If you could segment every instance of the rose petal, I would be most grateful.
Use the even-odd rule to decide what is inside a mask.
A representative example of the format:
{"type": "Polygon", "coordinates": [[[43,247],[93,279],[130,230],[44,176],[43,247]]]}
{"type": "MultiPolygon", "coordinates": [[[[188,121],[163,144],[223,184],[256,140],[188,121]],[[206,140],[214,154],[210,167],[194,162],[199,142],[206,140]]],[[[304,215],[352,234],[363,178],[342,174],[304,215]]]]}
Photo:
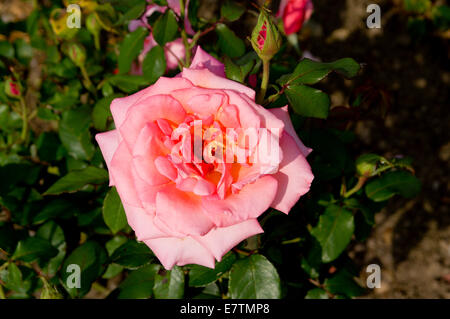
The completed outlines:
{"type": "Polygon", "coordinates": [[[190,67],[192,69],[199,69],[206,68],[210,71],[216,75],[221,77],[226,78],[225,71],[225,66],[219,61],[207,53],[199,46],[198,46],[190,67]]]}
{"type": "Polygon", "coordinates": [[[276,209],[288,214],[291,209],[296,203],[300,197],[309,191],[311,183],[314,177],[311,170],[310,166],[303,155],[301,150],[298,146],[293,138],[289,134],[285,133],[281,138],[280,145],[283,152],[283,159],[280,165],[280,169],[276,174],[272,175],[278,182],[278,190],[275,198],[271,206],[276,209]]]}
{"type": "Polygon", "coordinates": [[[264,232],[256,219],[249,219],[245,221],[228,227],[215,228],[205,235],[200,237],[196,236],[196,240],[211,251],[215,258],[219,261],[221,261],[222,257],[231,249],[242,241],[250,237],[264,232]]]}
{"type": "Polygon", "coordinates": [[[156,217],[155,222],[164,224],[175,231],[187,235],[203,235],[210,231],[215,226],[206,215],[200,201],[196,196],[188,194],[177,189],[175,185],[172,184],[157,193],[156,198],[156,217]]]}
{"type": "Polygon", "coordinates": [[[131,150],[136,142],[141,131],[147,123],[150,123],[160,118],[168,120],[178,124],[183,122],[186,116],[186,113],[180,103],[172,97],[168,95],[154,95],[142,99],[128,110],[126,119],[119,128],[120,131],[123,138],[131,150]]]}
{"type": "Polygon", "coordinates": [[[146,240],[144,241],[155,254],[166,269],[170,270],[175,265],[182,266],[188,264],[197,264],[214,269],[215,264],[214,257],[211,252],[197,241],[190,237],[180,238],[172,238],[162,238],[146,240]]]}
{"type": "Polygon", "coordinates": [[[253,218],[256,218],[269,208],[275,197],[277,190],[277,180],[271,176],[263,176],[251,184],[248,184],[244,187],[236,194],[230,194],[223,200],[203,198],[202,201],[202,205],[207,212],[209,216],[216,226],[221,227],[229,226],[242,221],[253,218]]]}
{"type": "Polygon", "coordinates": [[[312,151],[312,149],[305,146],[297,135],[291,121],[288,110],[288,106],[286,104],[286,106],[279,108],[275,108],[267,110],[269,111],[279,119],[284,122],[285,127],[284,128],[287,133],[293,138],[305,157],[309,155],[312,151]]]}
{"type": "Polygon", "coordinates": [[[217,75],[213,73],[207,69],[196,69],[184,68],[181,74],[182,78],[184,78],[190,81],[195,85],[206,88],[217,89],[224,89],[233,90],[247,95],[249,98],[254,99],[255,97],[255,91],[239,83],[225,78],[217,75]]]}
{"type": "Polygon", "coordinates": [[[176,78],[172,78],[160,77],[157,82],[150,86],[127,97],[117,98],[113,100],[110,107],[116,127],[117,128],[121,126],[125,119],[127,115],[128,110],[142,99],[155,95],[162,94],[168,94],[175,89],[179,89],[188,88],[193,86],[191,82],[186,79],[180,77],[176,78]]]}
{"type": "Polygon", "coordinates": [[[124,142],[119,144],[119,145],[111,160],[110,165],[109,172],[112,176],[116,186],[118,192],[121,199],[122,203],[127,204],[134,206],[141,207],[141,203],[137,194],[136,191],[132,176],[131,165],[132,157],[128,148],[124,142]]]}
{"type": "MultiPolygon", "coordinates": [[[[114,154],[119,146],[119,139],[118,135],[117,130],[112,130],[107,132],[96,134],[95,138],[99,145],[105,161],[109,171],[110,168],[110,164],[114,154]]],[[[110,180],[109,187],[114,185],[113,179],[110,173],[110,180]]]]}

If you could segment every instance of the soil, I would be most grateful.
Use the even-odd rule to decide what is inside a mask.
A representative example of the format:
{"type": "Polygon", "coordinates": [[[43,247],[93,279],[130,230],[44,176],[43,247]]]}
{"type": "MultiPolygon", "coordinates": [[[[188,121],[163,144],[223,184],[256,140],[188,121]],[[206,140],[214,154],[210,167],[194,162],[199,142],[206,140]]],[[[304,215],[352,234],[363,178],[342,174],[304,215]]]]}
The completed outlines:
{"type": "Polygon", "coordinates": [[[450,103],[449,94],[450,72],[449,57],[449,40],[435,34],[430,34],[417,41],[407,28],[408,17],[400,10],[402,1],[345,0],[325,1],[315,0],[314,4],[316,9],[310,24],[305,27],[303,34],[309,32],[306,48],[313,55],[327,62],[342,57],[351,57],[365,64],[365,69],[356,81],[344,81],[333,77],[325,84],[327,92],[332,92],[332,105],[348,104],[347,97],[352,88],[363,85],[383,93],[385,107],[382,113],[388,108],[387,115],[378,117],[380,105],[374,103],[369,111],[372,116],[362,117],[355,126],[359,143],[354,148],[359,152],[372,152],[391,157],[400,155],[413,157],[416,174],[422,181],[422,191],[418,198],[411,200],[392,199],[386,208],[376,216],[376,226],[367,241],[352,248],[351,254],[358,263],[363,278],[367,264],[380,264],[382,273],[381,288],[373,291],[365,298],[450,298],[450,216],[449,212],[450,168],[450,114],[448,110],[450,103]],[[368,29],[366,25],[366,8],[371,3],[378,3],[381,7],[381,29],[368,29]]]}

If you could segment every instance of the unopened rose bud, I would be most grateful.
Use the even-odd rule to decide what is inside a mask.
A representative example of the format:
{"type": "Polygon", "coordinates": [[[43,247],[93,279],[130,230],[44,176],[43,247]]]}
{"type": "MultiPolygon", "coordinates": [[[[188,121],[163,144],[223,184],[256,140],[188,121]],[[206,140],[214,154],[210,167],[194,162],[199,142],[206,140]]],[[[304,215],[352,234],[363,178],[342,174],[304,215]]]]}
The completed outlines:
{"type": "Polygon", "coordinates": [[[273,22],[270,16],[264,8],[263,8],[260,13],[257,24],[254,29],[252,33],[251,42],[254,49],[260,58],[264,61],[269,61],[279,50],[281,46],[281,38],[279,30],[273,22]]]}
{"type": "Polygon", "coordinates": [[[86,26],[88,30],[93,36],[95,41],[95,45],[97,49],[100,49],[100,33],[102,28],[97,19],[96,13],[92,13],[87,16],[85,23],[86,21],[86,26]]]}
{"type": "Polygon", "coordinates": [[[84,65],[86,58],[86,51],[84,47],[80,44],[72,42],[70,43],[64,43],[62,48],[65,53],[72,61],[76,66],[81,67],[84,65]]]}
{"type": "Polygon", "coordinates": [[[86,26],[89,32],[94,35],[94,36],[100,32],[101,28],[101,27],[97,20],[95,13],[92,13],[88,15],[86,19],[86,26]]]}
{"type": "Polygon", "coordinates": [[[7,79],[4,84],[6,84],[5,85],[4,89],[7,96],[11,98],[19,99],[20,98],[22,89],[20,83],[12,80],[11,79],[7,79]]]}
{"type": "Polygon", "coordinates": [[[376,174],[377,169],[381,164],[388,162],[383,157],[375,154],[364,154],[359,157],[356,161],[356,170],[359,176],[370,177],[374,176],[374,174],[376,174]]]}

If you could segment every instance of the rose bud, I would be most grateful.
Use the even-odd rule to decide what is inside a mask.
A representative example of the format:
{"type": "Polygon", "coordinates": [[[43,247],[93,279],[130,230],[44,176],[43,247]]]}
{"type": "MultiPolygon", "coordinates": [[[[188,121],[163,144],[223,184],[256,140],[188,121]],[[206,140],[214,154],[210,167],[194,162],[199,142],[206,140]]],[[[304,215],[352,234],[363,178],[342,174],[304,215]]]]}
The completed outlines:
{"type": "Polygon", "coordinates": [[[22,89],[20,83],[12,80],[11,79],[7,79],[5,82],[5,88],[4,86],[5,93],[8,97],[16,99],[20,98],[22,89]]]}
{"type": "Polygon", "coordinates": [[[86,58],[86,53],[85,49],[82,45],[77,43],[72,42],[70,43],[64,43],[62,48],[65,53],[72,61],[76,66],[81,67],[84,65],[86,58]]]}
{"type": "Polygon", "coordinates": [[[377,168],[384,163],[387,163],[387,160],[381,156],[374,154],[365,154],[363,155],[362,155],[357,159],[355,164],[357,173],[359,176],[370,177],[374,176],[377,172],[377,168]]]}
{"type": "Polygon", "coordinates": [[[95,13],[91,13],[91,14],[87,16],[86,21],[86,27],[88,30],[94,37],[96,39],[98,38],[102,29],[101,25],[98,23],[97,18],[95,15],[95,13]]]}
{"type": "Polygon", "coordinates": [[[277,15],[278,18],[282,18],[286,35],[289,35],[297,32],[301,29],[303,25],[311,16],[313,12],[313,4],[311,0],[282,0],[277,15]]]}
{"type": "Polygon", "coordinates": [[[252,33],[251,42],[254,49],[260,58],[264,61],[269,61],[279,50],[281,46],[281,37],[278,29],[271,19],[271,18],[264,8],[263,8],[260,13],[257,23],[252,33]]]}

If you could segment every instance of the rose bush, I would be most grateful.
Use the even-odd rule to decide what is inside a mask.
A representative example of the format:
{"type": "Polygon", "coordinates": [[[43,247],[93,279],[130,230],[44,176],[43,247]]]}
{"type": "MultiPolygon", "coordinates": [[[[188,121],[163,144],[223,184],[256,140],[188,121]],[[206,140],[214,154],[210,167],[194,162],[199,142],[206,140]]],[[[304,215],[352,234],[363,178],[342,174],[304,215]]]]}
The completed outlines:
{"type": "Polygon", "coordinates": [[[395,195],[411,198],[421,189],[409,157],[371,154],[360,155],[354,128],[372,118],[381,100],[383,112],[389,108],[389,92],[368,85],[358,86],[360,70],[370,77],[371,68],[360,69],[360,64],[351,58],[314,57],[303,49],[316,50],[307,43],[321,39],[307,32],[301,37],[294,35],[311,13],[311,1],[280,1],[268,1],[258,9],[252,1],[155,0],[99,1],[17,1],[21,6],[32,6],[22,21],[0,20],[0,233],[0,298],[244,298],[349,298],[365,293],[354,278],[365,272],[351,263],[356,241],[365,241],[375,223],[375,214],[395,195]],[[328,92],[339,88],[338,97],[349,95],[350,99],[330,99],[328,92]],[[334,71],[348,79],[337,76],[321,81],[334,71]],[[276,25],[284,20],[285,34],[276,25]]]}
{"type": "MultiPolygon", "coordinates": [[[[223,255],[241,241],[263,231],[256,218],[271,206],[287,214],[300,197],[308,191],[314,177],[305,157],[311,151],[304,146],[294,131],[286,107],[268,110],[254,102],[255,92],[242,84],[226,79],[224,71],[224,65],[206,53],[199,47],[190,67],[185,69],[175,78],[161,78],[153,85],[130,96],[113,100],[110,107],[117,129],[96,136],[110,172],[110,185],[116,186],[123,203],[129,224],[134,230],[138,239],[148,245],[168,270],[175,265],[198,264],[214,268],[214,258],[220,261],[223,255]],[[202,121],[201,130],[213,127],[241,152],[248,151],[244,162],[229,161],[218,158],[219,151],[216,140],[205,135],[202,142],[205,146],[203,157],[210,155],[216,160],[210,161],[201,160],[193,163],[191,157],[194,152],[190,135],[196,120],[202,121]],[[244,129],[272,129],[259,132],[255,143],[245,143],[242,139],[244,129]],[[257,152],[266,146],[273,146],[269,152],[257,152]],[[224,132],[233,127],[233,136],[224,132]],[[269,135],[271,145],[265,140],[263,135],[269,135]],[[207,154],[212,146],[215,154],[207,154]],[[250,162],[253,156],[259,157],[250,162]]],[[[219,153],[224,154],[231,149],[230,145],[219,153]]]]}

